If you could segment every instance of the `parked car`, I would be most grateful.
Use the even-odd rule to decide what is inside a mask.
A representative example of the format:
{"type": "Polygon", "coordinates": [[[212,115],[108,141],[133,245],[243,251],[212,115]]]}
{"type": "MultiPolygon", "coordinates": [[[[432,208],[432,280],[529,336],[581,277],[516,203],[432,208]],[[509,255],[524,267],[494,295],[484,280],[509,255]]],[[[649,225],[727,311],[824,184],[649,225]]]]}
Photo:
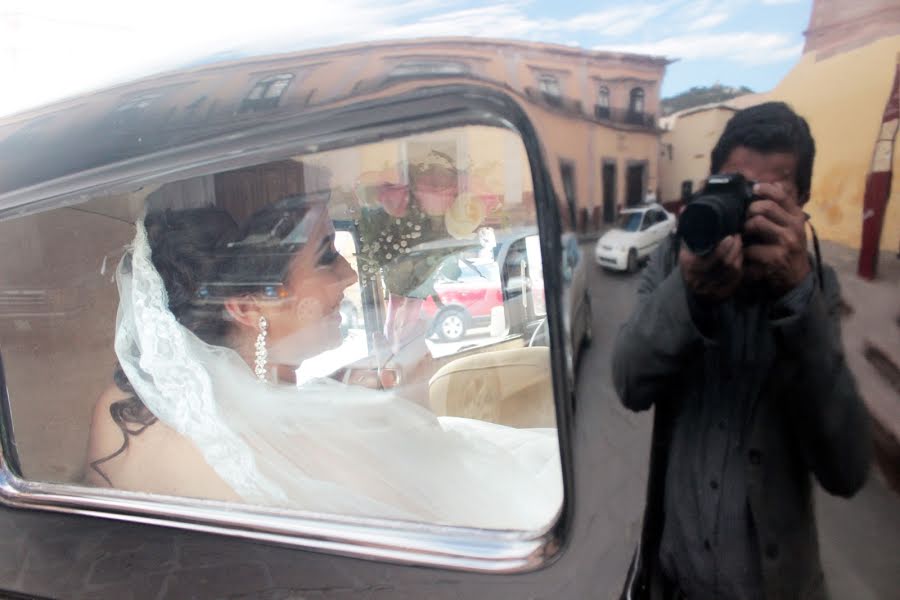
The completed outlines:
{"type": "Polygon", "coordinates": [[[607,269],[633,272],[637,270],[641,262],[647,259],[654,249],[676,229],[676,217],[657,204],[649,204],[644,206],[626,209],[620,212],[615,226],[600,237],[595,246],[595,257],[597,264],[607,269]]]}
{"type": "Polygon", "coordinates": [[[499,268],[495,262],[485,262],[477,263],[455,255],[447,258],[436,272],[433,282],[434,294],[429,296],[423,304],[423,311],[432,320],[431,331],[443,341],[459,341],[471,327],[489,325],[493,309],[503,306],[503,294],[499,268]]]}

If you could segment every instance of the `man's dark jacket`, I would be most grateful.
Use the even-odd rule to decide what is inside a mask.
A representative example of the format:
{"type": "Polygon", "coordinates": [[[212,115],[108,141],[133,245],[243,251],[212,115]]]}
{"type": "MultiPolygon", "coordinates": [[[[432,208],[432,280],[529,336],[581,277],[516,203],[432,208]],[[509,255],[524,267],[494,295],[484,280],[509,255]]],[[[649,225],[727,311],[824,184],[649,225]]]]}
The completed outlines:
{"type": "MultiPolygon", "coordinates": [[[[825,266],[805,309],[784,319],[773,313],[768,326],[776,353],[769,373],[761,373],[763,383],[749,431],[745,462],[748,501],[759,543],[762,579],[766,598],[827,598],[819,556],[811,489],[810,472],[829,493],[850,497],[865,483],[871,456],[869,419],[844,358],[840,329],[840,289],[834,270],[825,266]]],[[[657,596],[661,589],[658,550],[660,528],[664,520],[661,482],[665,476],[666,448],[680,405],[691,391],[702,387],[711,374],[704,371],[703,353],[715,351],[715,340],[701,333],[692,314],[697,315],[696,304],[689,303],[686,287],[677,264],[677,241],[669,239],[658,248],[641,277],[636,308],[617,336],[613,360],[614,383],[623,405],[638,412],[656,405],[651,471],[640,574],[650,596],[657,596]]]]}

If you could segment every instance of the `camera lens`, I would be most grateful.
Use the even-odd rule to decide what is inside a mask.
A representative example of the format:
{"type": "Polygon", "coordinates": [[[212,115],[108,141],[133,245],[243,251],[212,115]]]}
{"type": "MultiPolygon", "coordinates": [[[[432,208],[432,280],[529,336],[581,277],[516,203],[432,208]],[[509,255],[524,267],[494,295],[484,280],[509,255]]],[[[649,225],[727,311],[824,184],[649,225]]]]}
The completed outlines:
{"type": "Polygon", "coordinates": [[[713,250],[722,237],[722,210],[718,198],[709,199],[701,197],[689,203],[681,215],[679,221],[678,232],[681,238],[690,250],[697,256],[704,256],[713,250]]]}

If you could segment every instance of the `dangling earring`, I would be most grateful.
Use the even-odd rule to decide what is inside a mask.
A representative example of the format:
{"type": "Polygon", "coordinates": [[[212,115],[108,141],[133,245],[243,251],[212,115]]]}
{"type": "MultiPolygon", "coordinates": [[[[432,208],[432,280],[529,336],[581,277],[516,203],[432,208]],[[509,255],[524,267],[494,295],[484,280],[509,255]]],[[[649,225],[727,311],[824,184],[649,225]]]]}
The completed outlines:
{"type": "Polygon", "coordinates": [[[259,332],[255,345],[255,367],[254,371],[258,379],[261,381],[266,381],[266,369],[268,357],[268,352],[266,347],[266,343],[268,326],[267,320],[261,315],[258,322],[259,332]]]}

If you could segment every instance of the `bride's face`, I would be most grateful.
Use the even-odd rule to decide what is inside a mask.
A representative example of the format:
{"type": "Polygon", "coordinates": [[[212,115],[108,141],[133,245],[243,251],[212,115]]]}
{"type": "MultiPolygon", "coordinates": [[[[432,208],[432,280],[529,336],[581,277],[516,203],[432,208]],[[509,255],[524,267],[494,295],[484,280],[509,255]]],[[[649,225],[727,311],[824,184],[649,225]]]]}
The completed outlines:
{"type": "Polygon", "coordinates": [[[357,275],[345,258],[335,250],[335,231],[326,210],[317,210],[309,216],[313,219],[307,243],[291,259],[283,289],[278,300],[262,301],[260,311],[269,323],[267,344],[269,361],[274,364],[297,366],[304,360],[340,345],[342,339],[340,330],[341,318],[339,309],[346,288],[357,282],[357,275]]]}

